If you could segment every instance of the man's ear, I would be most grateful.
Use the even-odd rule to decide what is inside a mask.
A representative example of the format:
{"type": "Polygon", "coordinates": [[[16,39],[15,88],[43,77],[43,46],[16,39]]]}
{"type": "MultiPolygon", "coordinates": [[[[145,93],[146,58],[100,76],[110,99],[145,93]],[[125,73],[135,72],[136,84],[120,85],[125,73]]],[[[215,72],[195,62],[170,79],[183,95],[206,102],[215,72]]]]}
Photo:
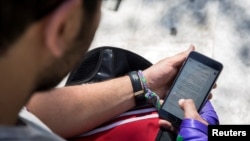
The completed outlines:
{"type": "Polygon", "coordinates": [[[76,34],[79,27],[76,27],[76,23],[71,24],[73,23],[72,22],[76,22],[75,19],[79,21],[77,21],[77,26],[80,26],[80,22],[81,18],[74,18],[73,21],[72,20],[72,15],[76,12],[80,12],[75,9],[80,9],[79,6],[81,6],[81,0],[67,0],[60,5],[48,18],[46,24],[44,37],[45,41],[45,44],[47,47],[55,57],[59,57],[63,54],[67,47],[70,40],[73,39],[76,34]]]}

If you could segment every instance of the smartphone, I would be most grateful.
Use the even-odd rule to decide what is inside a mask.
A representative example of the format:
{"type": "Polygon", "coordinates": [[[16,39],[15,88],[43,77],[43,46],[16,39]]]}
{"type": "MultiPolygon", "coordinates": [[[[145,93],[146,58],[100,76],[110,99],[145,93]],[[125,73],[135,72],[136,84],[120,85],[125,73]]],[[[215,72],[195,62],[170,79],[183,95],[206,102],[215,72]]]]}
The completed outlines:
{"type": "Polygon", "coordinates": [[[208,98],[210,91],[211,91],[223,68],[223,64],[219,62],[196,51],[192,51],[188,56],[184,62],[173,83],[159,111],[160,117],[167,120],[172,123],[172,125],[178,128],[180,125],[184,117],[184,113],[177,102],[181,99],[192,99],[194,102],[198,113],[202,107],[205,103],[208,98]]]}

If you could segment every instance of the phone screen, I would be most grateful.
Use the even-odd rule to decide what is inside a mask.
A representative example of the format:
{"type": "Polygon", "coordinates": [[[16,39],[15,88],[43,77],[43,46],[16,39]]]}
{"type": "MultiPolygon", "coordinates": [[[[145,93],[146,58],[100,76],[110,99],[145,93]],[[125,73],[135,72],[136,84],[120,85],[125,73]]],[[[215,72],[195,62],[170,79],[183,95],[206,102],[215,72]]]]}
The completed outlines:
{"type": "Polygon", "coordinates": [[[164,103],[162,107],[164,110],[174,115],[180,119],[184,119],[184,114],[183,110],[179,107],[178,103],[179,99],[193,99],[194,103],[198,109],[205,99],[204,98],[210,90],[218,75],[219,71],[196,60],[192,58],[187,58],[185,65],[180,73],[178,78],[175,82],[175,83],[170,92],[167,99],[164,103]]]}

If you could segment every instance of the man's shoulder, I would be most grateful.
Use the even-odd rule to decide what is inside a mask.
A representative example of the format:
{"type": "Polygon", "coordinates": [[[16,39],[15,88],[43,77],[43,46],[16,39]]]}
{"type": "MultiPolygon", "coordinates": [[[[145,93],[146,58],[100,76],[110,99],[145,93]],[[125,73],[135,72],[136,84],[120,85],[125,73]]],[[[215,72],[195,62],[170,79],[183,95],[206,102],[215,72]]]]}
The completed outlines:
{"type": "MultiPolygon", "coordinates": [[[[23,113],[21,114],[20,112],[20,124],[16,126],[0,126],[0,141],[2,140],[7,141],[35,141],[33,140],[40,141],[65,141],[65,140],[53,133],[51,130],[44,128],[44,126],[46,127],[46,125],[45,124],[43,127],[41,123],[37,122],[40,119],[35,120],[36,116],[32,117],[32,113],[31,115],[23,113]],[[25,117],[29,115],[30,117],[25,117]],[[34,119],[34,121],[31,120],[34,119]]],[[[24,112],[26,111],[21,111],[24,112]]]]}

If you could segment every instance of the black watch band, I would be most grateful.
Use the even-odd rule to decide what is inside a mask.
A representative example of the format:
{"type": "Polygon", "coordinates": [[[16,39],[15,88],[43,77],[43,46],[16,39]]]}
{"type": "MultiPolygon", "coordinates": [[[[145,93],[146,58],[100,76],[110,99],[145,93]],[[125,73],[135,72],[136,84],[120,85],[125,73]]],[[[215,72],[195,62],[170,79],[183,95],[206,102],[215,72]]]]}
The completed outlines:
{"type": "Polygon", "coordinates": [[[133,72],[129,72],[128,74],[130,78],[132,84],[133,90],[135,97],[136,107],[145,105],[146,103],[147,105],[147,101],[144,95],[145,95],[144,89],[142,85],[141,81],[137,72],[138,71],[131,71],[133,72]]]}

